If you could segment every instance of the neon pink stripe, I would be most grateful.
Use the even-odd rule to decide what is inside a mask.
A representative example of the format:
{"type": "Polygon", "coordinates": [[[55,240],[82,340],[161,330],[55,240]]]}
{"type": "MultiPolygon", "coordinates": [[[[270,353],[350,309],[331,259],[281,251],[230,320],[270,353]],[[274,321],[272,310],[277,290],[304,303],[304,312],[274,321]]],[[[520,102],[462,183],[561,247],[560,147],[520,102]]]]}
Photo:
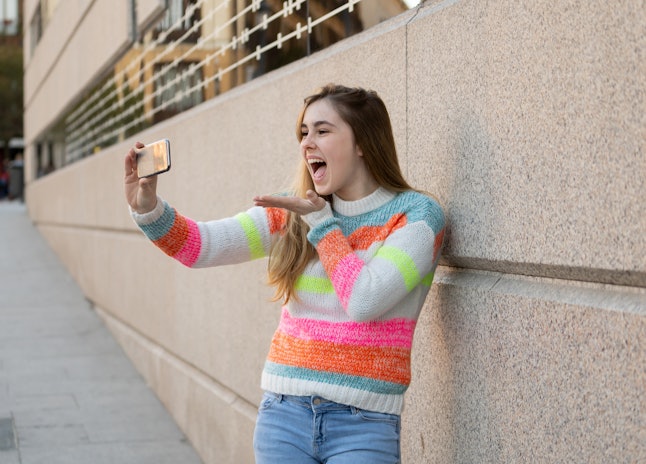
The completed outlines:
{"type": "Polygon", "coordinates": [[[288,335],[301,340],[314,341],[323,341],[346,345],[374,347],[393,347],[411,349],[413,336],[416,324],[415,320],[400,318],[383,321],[373,321],[364,323],[352,322],[337,322],[291,317],[287,309],[283,309],[279,330],[288,335]]]}
{"type": "Polygon", "coordinates": [[[354,254],[350,254],[339,260],[335,268],[334,273],[331,277],[333,285],[343,307],[347,308],[354,284],[365,263],[354,254]]]}
{"type": "Polygon", "coordinates": [[[197,260],[199,256],[201,248],[201,238],[197,224],[193,221],[187,218],[186,221],[188,228],[188,235],[182,249],[173,257],[190,268],[197,260]]]}

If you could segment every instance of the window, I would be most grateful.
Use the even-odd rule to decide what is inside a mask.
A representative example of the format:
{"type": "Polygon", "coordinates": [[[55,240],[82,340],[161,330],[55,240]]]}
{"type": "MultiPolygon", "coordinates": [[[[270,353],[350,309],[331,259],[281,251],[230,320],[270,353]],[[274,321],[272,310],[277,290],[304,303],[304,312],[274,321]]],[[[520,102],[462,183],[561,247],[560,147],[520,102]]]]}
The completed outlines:
{"type": "Polygon", "coordinates": [[[156,109],[154,117],[154,122],[159,122],[194,106],[204,101],[204,93],[201,84],[203,80],[202,68],[196,66],[196,63],[183,62],[166,67],[162,65],[156,65],[154,71],[154,105],[156,109]]]}
{"type": "MultiPolygon", "coordinates": [[[[106,147],[143,128],[164,120],[257,77],[333,44],[407,10],[409,6],[401,0],[168,0],[166,13],[162,20],[142,35],[142,40],[115,63],[112,72],[66,116],[61,124],[65,133],[65,159],[72,161],[91,153],[87,147],[106,147]]],[[[40,24],[40,20],[34,16],[34,25],[40,24]]]]}

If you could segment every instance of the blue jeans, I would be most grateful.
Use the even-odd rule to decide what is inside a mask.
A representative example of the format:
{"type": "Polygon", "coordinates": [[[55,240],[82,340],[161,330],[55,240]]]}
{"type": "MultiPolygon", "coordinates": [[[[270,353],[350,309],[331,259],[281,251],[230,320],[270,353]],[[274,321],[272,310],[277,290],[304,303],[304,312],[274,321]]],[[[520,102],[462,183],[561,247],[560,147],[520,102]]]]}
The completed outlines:
{"type": "Polygon", "coordinates": [[[266,392],[259,407],[254,437],[254,445],[256,464],[323,464],[400,464],[400,416],[366,411],[353,407],[328,401],[316,396],[298,396],[282,395],[266,392]]]}

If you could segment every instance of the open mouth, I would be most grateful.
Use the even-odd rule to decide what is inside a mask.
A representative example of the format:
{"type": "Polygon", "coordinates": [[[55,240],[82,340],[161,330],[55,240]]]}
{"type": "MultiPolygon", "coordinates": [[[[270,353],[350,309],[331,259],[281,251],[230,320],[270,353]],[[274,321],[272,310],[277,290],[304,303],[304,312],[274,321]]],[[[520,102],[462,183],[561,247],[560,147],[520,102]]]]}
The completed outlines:
{"type": "Polygon", "coordinates": [[[308,159],[308,163],[312,172],[312,176],[314,180],[320,180],[324,175],[326,170],[327,164],[323,160],[319,159],[308,159]]]}

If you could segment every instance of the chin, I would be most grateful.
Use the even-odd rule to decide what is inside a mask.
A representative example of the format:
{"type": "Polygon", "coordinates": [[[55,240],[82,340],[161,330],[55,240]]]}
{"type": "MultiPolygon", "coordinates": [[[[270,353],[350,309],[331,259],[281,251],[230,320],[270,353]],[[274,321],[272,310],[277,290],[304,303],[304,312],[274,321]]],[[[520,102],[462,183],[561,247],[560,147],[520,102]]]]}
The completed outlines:
{"type": "Polygon", "coordinates": [[[316,193],[320,196],[328,196],[332,194],[333,192],[330,191],[324,187],[315,186],[314,189],[316,193]]]}

